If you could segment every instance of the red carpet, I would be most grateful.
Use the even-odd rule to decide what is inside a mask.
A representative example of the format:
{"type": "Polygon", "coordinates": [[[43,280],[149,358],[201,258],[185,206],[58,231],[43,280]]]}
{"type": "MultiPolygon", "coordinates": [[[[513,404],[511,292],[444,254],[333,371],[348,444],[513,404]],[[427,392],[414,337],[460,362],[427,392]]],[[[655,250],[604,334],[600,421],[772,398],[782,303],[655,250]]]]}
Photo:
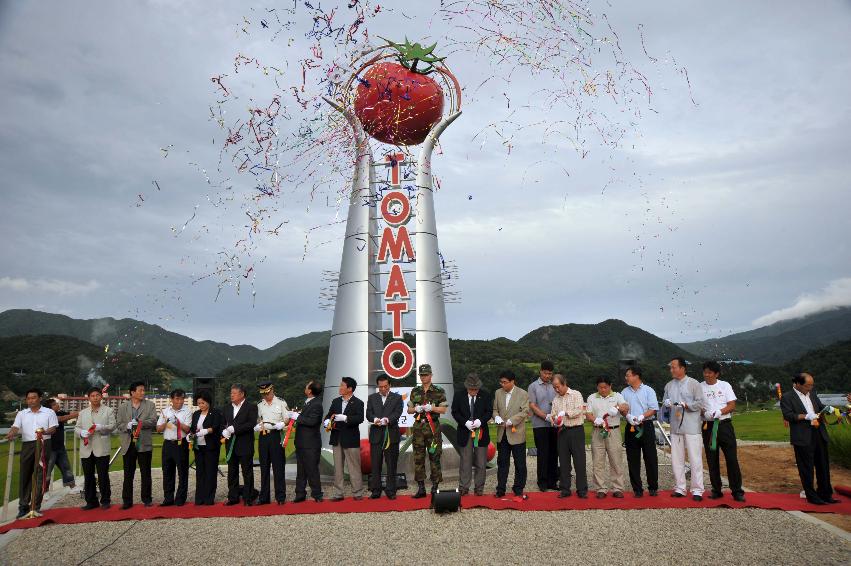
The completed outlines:
{"type": "MultiPolygon", "coordinates": [[[[386,499],[353,501],[350,497],[341,502],[324,501],[320,504],[310,500],[296,504],[289,502],[283,506],[269,505],[246,507],[241,505],[229,506],[218,504],[212,506],[154,507],[146,508],[139,504],[128,510],[122,510],[117,504],[107,511],[98,509],[84,512],[77,507],[48,509],[41,518],[15,521],[0,528],[0,534],[13,529],[33,528],[47,524],[72,524],[105,521],[224,517],[246,517],[301,514],[409,511],[430,508],[430,498],[414,499],[406,495],[391,501],[386,499]]],[[[851,515],[851,497],[836,493],[840,503],[826,506],[814,506],[795,494],[748,492],[745,503],[736,503],[728,493],[720,500],[705,499],[699,503],[687,498],[672,498],[667,490],[654,497],[635,498],[630,492],[621,500],[610,497],[597,500],[593,491],[585,501],[574,496],[558,500],[556,492],[531,492],[525,501],[509,495],[499,500],[492,495],[466,496],[462,499],[462,508],[486,508],[496,510],[510,509],[529,511],[640,509],[674,509],[726,507],[735,509],[754,508],[791,511],[824,512],[851,515]]]]}

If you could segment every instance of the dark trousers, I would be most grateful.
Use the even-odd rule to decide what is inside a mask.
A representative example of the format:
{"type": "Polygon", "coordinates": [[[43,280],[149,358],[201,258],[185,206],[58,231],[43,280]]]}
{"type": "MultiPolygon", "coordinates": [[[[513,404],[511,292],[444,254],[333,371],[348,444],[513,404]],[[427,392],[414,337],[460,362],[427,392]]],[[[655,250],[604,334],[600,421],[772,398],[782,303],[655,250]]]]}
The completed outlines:
{"type": "Polygon", "coordinates": [[[75,480],[71,467],[66,448],[63,444],[60,448],[55,448],[51,447],[51,451],[48,462],[48,478],[52,481],[52,474],[54,466],[57,466],[60,470],[64,486],[69,486],[74,484],[75,480]]]}
{"type": "Polygon", "coordinates": [[[238,455],[234,453],[228,463],[227,484],[228,482],[228,501],[232,502],[237,501],[242,497],[243,502],[252,501],[254,490],[253,454],[238,455]],[[240,470],[243,482],[241,495],[239,488],[240,470]]]}
{"type": "Polygon", "coordinates": [[[152,451],[140,452],[137,451],[135,442],[131,440],[128,450],[123,456],[123,461],[124,473],[122,491],[122,499],[124,504],[133,504],[133,486],[137,462],[140,471],[141,481],[141,500],[144,504],[152,502],[152,490],[151,471],[152,451]]]}
{"type": "Polygon", "coordinates": [[[189,461],[189,453],[187,441],[180,442],[164,439],[162,449],[162,464],[164,499],[164,503],[170,503],[185,504],[187,497],[189,461]],[[175,471],[178,478],[177,490],[175,494],[175,471]]]}
{"type": "Polygon", "coordinates": [[[381,493],[382,462],[385,466],[386,482],[385,493],[389,495],[396,493],[396,478],[399,449],[399,444],[391,442],[389,446],[385,449],[383,444],[370,444],[371,474],[369,484],[370,491],[374,493],[381,493]]]}
{"type": "Polygon", "coordinates": [[[704,450],[708,465],[712,491],[719,494],[722,492],[722,483],[720,469],[720,452],[723,452],[726,465],[729,485],[733,495],[743,495],[742,482],[742,477],[737,457],[737,446],[735,434],[731,419],[719,420],[716,442],[716,450],[710,450],[713,422],[708,422],[705,430],[702,431],[704,450]]]}
{"type": "Polygon", "coordinates": [[[306,497],[306,487],[309,483],[312,498],[321,498],[323,494],[321,485],[319,472],[320,448],[296,448],[297,472],[295,491],[296,498],[301,498],[306,497]]]}
{"type": "Polygon", "coordinates": [[[557,489],[559,476],[558,461],[557,429],[553,427],[538,427],[533,429],[533,434],[537,451],[537,482],[540,489],[557,489]]]}
{"type": "Polygon", "coordinates": [[[195,453],[196,480],[195,505],[205,504],[212,505],[215,499],[217,484],[219,453],[219,444],[209,440],[210,444],[203,446],[199,446],[195,453]]]}
{"type": "Polygon", "coordinates": [[[259,501],[264,502],[270,502],[270,470],[274,473],[275,500],[280,503],[286,500],[285,481],[285,459],[284,450],[281,444],[281,432],[276,430],[260,435],[258,442],[261,483],[259,501]]]}
{"type": "Polygon", "coordinates": [[[817,497],[823,499],[828,499],[832,497],[833,491],[830,480],[829,459],[827,443],[822,438],[814,426],[811,431],[811,443],[807,446],[794,446],[797,467],[803,488],[808,498],[817,497]],[[815,478],[818,486],[815,490],[813,468],[815,468],[815,478]]]}
{"type": "Polygon", "coordinates": [[[507,481],[509,470],[510,460],[513,459],[514,463],[514,481],[512,487],[512,491],[517,495],[521,495],[524,491],[527,478],[526,455],[526,444],[525,442],[514,445],[509,444],[506,433],[496,447],[498,451],[497,460],[497,483],[496,492],[500,494],[504,494],[506,490],[507,481]]]}
{"type": "Polygon", "coordinates": [[[19,512],[30,511],[32,495],[34,474],[36,483],[34,509],[40,510],[43,496],[44,474],[45,469],[41,465],[41,459],[46,463],[50,456],[50,443],[48,439],[39,450],[39,461],[36,461],[36,441],[23,442],[21,450],[19,483],[20,487],[19,500],[19,512]],[[43,448],[44,454],[40,453],[43,448]]]}
{"type": "Polygon", "coordinates": [[[575,427],[563,428],[558,433],[558,452],[561,475],[560,480],[560,488],[562,492],[569,491],[571,484],[571,458],[576,470],[576,491],[581,494],[588,493],[584,428],[580,425],[575,427]]]}
{"type": "Polygon", "coordinates": [[[643,456],[648,488],[654,491],[658,491],[658,458],[655,441],[655,430],[653,421],[645,421],[635,427],[635,432],[631,432],[632,426],[627,424],[624,435],[627,461],[631,486],[634,493],[643,493],[643,488],[641,476],[641,460],[643,456]],[[641,438],[636,438],[639,429],[643,430],[641,438]]]}
{"type": "Polygon", "coordinates": [[[109,476],[109,456],[97,457],[93,454],[86,458],[81,459],[82,468],[84,476],[84,496],[87,505],[109,504],[111,501],[111,488],[109,476]],[[100,491],[100,502],[97,496],[98,488],[100,491]],[[97,473],[97,481],[95,478],[97,473]]]}

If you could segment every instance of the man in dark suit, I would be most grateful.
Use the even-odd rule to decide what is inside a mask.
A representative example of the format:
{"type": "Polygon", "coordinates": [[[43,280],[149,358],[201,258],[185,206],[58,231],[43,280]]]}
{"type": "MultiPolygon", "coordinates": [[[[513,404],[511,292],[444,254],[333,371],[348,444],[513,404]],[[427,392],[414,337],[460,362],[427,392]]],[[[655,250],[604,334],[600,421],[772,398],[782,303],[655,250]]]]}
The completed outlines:
{"type": "Polygon", "coordinates": [[[339,386],[340,397],[333,399],[325,418],[324,425],[326,429],[330,431],[330,444],[333,450],[334,462],[334,481],[335,493],[331,501],[343,501],[344,473],[344,466],[348,469],[353,493],[353,500],[362,500],[364,490],[361,470],[359,425],[364,421],[364,403],[352,394],[357,386],[356,381],[350,377],[343,377],[339,386]]]}
{"type": "Polygon", "coordinates": [[[370,483],[371,499],[379,499],[381,494],[381,482],[382,462],[386,462],[386,485],[385,492],[389,500],[396,499],[396,473],[399,451],[400,432],[398,422],[403,410],[403,401],[401,395],[390,391],[389,377],[382,374],[376,379],[377,391],[368,397],[366,411],[366,420],[371,423],[369,434],[371,469],[370,483]]]}
{"type": "Polygon", "coordinates": [[[473,472],[472,467],[476,468],[475,473],[474,494],[483,495],[487,457],[487,448],[490,441],[487,423],[493,416],[493,406],[491,396],[482,389],[482,382],[476,374],[469,374],[465,381],[466,394],[459,392],[454,396],[451,411],[452,416],[457,422],[457,444],[460,456],[459,487],[462,496],[468,494],[473,472]]]}
{"type": "Polygon", "coordinates": [[[318,503],[324,499],[320,480],[319,465],[322,441],[319,427],[322,421],[323,412],[321,399],[322,387],[318,382],[310,381],[305,388],[306,401],[301,411],[291,413],[290,418],[296,419],[296,430],[294,443],[297,463],[297,473],[294,503],[299,503],[305,501],[307,483],[311,489],[311,495],[318,503]]]}
{"type": "Polygon", "coordinates": [[[226,505],[235,505],[240,501],[239,482],[240,468],[242,473],[243,487],[241,496],[244,504],[248,506],[253,505],[254,493],[253,457],[254,453],[254,428],[258,419],[257,405],[253,403],[247,403],[245,398],[246,394],[244,386],[240,384],[232,384],[230,392],[231,403],[224,408],[223,413],[225,425],[222,435],[225,440],[225,452],[227,456],[228,468],[227,480],[228,484],[228,497],[226,505]]]}
{"type": "Polygon", "coordinates": [[[830,481],[827,428],[821,417],[824,406],[812,391],[814,382],[812,375],[804,372],[793,376],[793,393],[782,396],[780,404],[784,419],[789,423],[790,441],[794,448],[796,463],[807,500],[812,504],[821,505],[839,502],[832,497],[833,491],[830,481]],[[818,488],[814,489],[814,467],[818,488]]]}

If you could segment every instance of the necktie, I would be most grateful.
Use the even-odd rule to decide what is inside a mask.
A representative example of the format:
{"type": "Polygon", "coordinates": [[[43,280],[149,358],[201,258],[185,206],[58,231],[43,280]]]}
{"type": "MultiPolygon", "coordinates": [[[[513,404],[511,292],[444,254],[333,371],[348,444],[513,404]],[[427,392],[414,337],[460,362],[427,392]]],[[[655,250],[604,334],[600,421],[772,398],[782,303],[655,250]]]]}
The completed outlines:
{"type": "Polygon", "coordinates": [[[470,400],[470,417],[472,418],[474,415],[474,409],[475,401],[475,397],[471,397],[470,400]]]}

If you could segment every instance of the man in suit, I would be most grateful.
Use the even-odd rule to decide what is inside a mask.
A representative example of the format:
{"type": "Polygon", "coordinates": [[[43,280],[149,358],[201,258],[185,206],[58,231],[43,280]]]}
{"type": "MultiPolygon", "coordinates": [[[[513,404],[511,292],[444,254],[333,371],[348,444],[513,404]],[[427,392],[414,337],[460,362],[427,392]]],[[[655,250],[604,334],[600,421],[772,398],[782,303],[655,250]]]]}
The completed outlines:
{"type": "Polygon", "coordinates": [[[493,409],[493,419],[497,427],[497,477],[496,498],[505,496],[510,460],[514,460],[514,479],[512,490],[516,496],[524,497],[524,490],[527,478],[526,457],[526,431],[525,427],[528,414],[528,393],[515,385],[516,377],[513,371],[505,370],[499,376],[500,389],[496,390],[493,409]]]}
{"type": "Polygon", "coordinates": [[[482,383],[477,374],[469,374],[465,380],[466,395],[459,391],[454,397],[451,409],[452,416],[457,422],[457,444],[460,456],[459,489],[462,496],[468,494],[474,468],[475,466],[474,494],[483,495],[485,480],[485,467],[487,460],[487,448],[490,441],[487,423],[493,415],[493,405],[489,394],[481,389],[482,383]]]}
{"type": "Polygon", "coordinates": [[[324,425],[325,429],[330,431],[330,444],[333,448],[334,464],[334,480],[335,494],[330,500],[343,501],[344,473],[344,466],[348,468],[354,500],[362,499],[364,490],[361,470],[359,425],[364,421],[364,405],[362,401],[353,395],[357,383],[352,377],[343,377],[339,386],[340,397],[333,399],[325,418],[324,425]]]}
{"type": "Polygon", "coordinates": [[[231,386],[230,395],[231,403],[224,408],[223,412],[225,428],[222,432],[222,436],[225,440],[225,449],[227,457],[228,469],[227,479],[228,485],[228,498],[225,505],[235,505],[240,501],[239,478],[241,469],[243,483],[241,495],[244,505],[249,506],[253,504],[254,498],[254,479],[253,466],[254,444],[254,428],[257,422],[258,413],[256,404],[246,402],[246,392],[243,385],[238,383],[231,386]]]}
{"type": "Polygon", "coordinates": [[[133,485],[137,463],[141,474],[141,499],[145,507],[152,506],[151,462],[152,458],[152,433],[157,423],[157,412],[153,402],[145,399],[145,386],[143,382],[139,381],[130,384],[130,399],[121,403],[117,412],[116,422],[119,432],[124,471],[122,497],[124,510],[131,508],[133,504],[133,485]]]}
{"type": "Polygon", "coordinates": [[[116,426],[116,419],[114,411],[110,408],[102,405],[102,392],[100,388],[93,387],[88,390],[89,405],[79,413],[74,432],[83,440],[79,449],[84,476],[84,495],[86,504],[81,509],[87,511],[101,507],[107,510],[111,505],[111,492],[109,474],[109,462],[111,447],[110,435],[116,426]],[[97,491],[98,486],[100,490],[100,502],[98,502],[97,491]],[[97,488],[95,477],[97,472],[97,488]]]}
{"type": "Polygon", "coordinates": [[[296,430],[294,443],[297,463],[297,472],[294,503],[304,502],[306,498],[306,487],[309,483],[312,498],[319,503],[324,499],[320,480],[319,467],[322,440],[319,428],[322,421],[323,412],[321,399],[322,387],[318,382],[310,381],[305,388],[306,400],[301,412],[291,412],[290,418],[296,420],[296,430]]]}
{"type": "Polygon", "coordinates": [[[794,394],[783,395],[780,404],[784,419],[789,423],[790,435],[790,442],[793,446],[799,475],[808,501],[816,506],[839,502],[832,497],[833,491],[830,480],[828,445],[828,430],[821,418],[824,406],[815,394],[811,394],[815,380],[811,374],[804,372],[795,375],[793,379],[794,394]],[[814,489],[814,467],[818,488],[814,489]]]}
{"type": "Polygon", "coordinates": [[[403,410],[403,401],[401,395],[390,391],[390,384],[388,376],[382,374],[376,380],[377,392],[368,397],[366,409],[366,420],[372,424],[369,433],[371,468],[370,485],[371,499],[379,499],[381,494],[381,480],[382,462],[386,462],[386,485],[385,492],[389,500],[396,499],[396,473],[399,451],[400,432],[398,422],[403,410]]]}

